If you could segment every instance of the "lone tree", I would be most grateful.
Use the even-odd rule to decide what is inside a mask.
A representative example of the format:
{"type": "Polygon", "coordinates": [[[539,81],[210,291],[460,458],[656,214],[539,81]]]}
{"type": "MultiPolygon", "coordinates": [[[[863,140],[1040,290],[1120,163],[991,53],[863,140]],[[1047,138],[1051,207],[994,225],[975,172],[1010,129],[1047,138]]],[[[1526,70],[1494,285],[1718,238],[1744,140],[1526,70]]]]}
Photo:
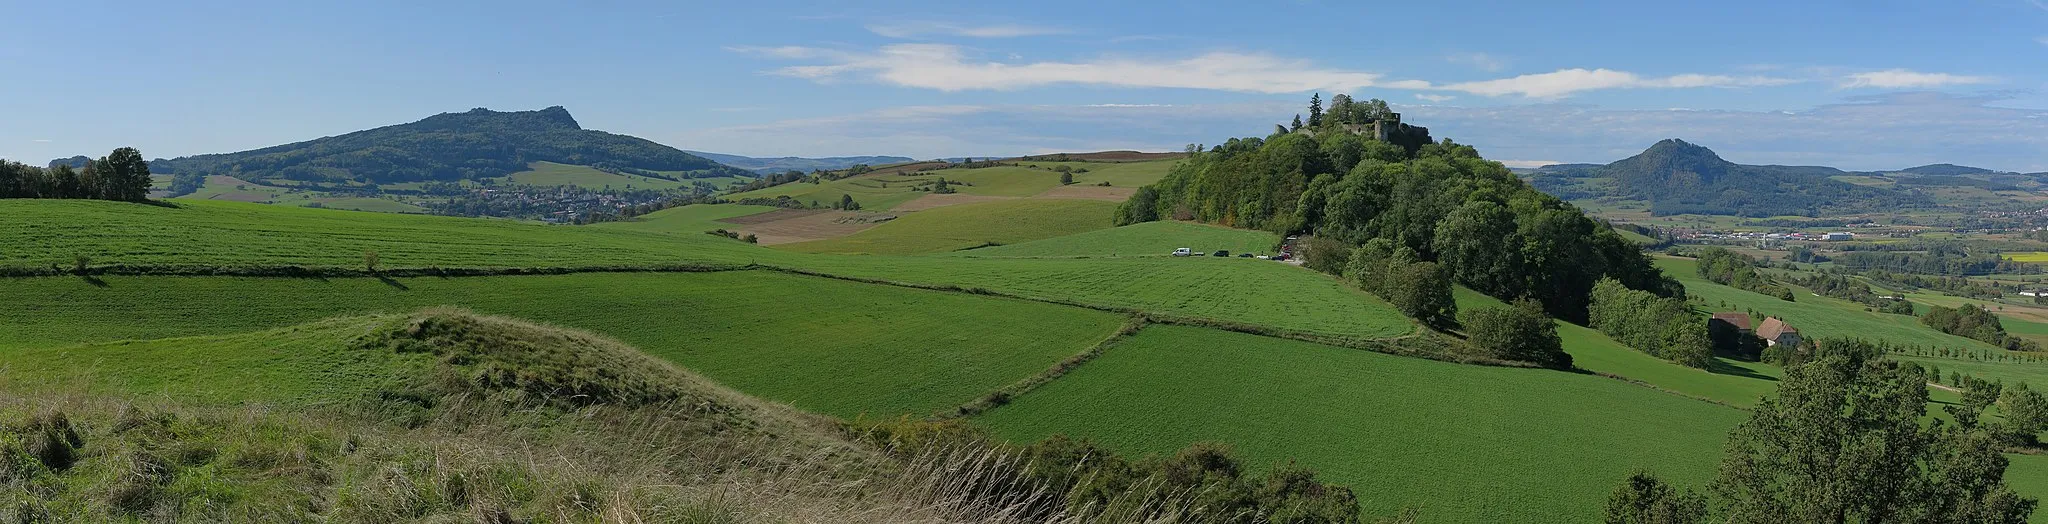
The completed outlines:
{"type": "Polygon", "coordinates": [[[1061,185],[1070,185],[1074,183],[1074,178],[1072,172],[1062,172],[1060,176],[1060,181],[1061,185]]]}
{"type": "Polygon", "coordinates": [[[1309,108],[1309,117],[1307,125],[1312,128],[1319,127],[1323,120],[1323,112],[1322,103],[1319,92],[1312,95],[1312,99],[1309,108]]]}
{"type": "MultiPolygon", "coordinates": [[[[1979,406],[1968,404],[1947,407],[1958,423],[1926,419],[1927,377],[1920,368],[1885,359],[1881,350],[1866,341],[1832,340],[1816,348],[1814,358],[1787,370],[1776,397],[1759,400],[1750,419],[1731,431],[1719,473],[1709,489],[1710,505],[1693,519],[1662,522],[1778,523],[1782,522],[1859,523],[1920,522],[1951,523],[2022,523],[2028,519],[2038,502],[2015,494],[2002,480],[2007,463],[1999,447],[1996,429],[1976,424],[1979,406]]],[[[1609,522],[1646,522],[1615,511],[1644,505],[1617,504],[1626,485],[1609,504],[1609,522]]]]}

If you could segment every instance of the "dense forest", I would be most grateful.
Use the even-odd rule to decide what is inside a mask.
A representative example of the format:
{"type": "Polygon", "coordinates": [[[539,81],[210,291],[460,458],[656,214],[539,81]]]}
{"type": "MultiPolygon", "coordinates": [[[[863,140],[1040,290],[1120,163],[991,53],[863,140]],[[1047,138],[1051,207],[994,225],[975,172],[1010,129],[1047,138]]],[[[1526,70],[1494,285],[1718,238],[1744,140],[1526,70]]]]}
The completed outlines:
{"type": "Polygon", "coordinates": [[[1984,252],[1972,254],[1958,247],[1933,246],[1929,251],[1920,253],[1910,252],[1883,252],[1863,251],[1849,252],[1832,257],[1836,265],[1856,270],[1883,270],[1924,275],[1969,276],[1995,274],[2031,274],[2040,272],[2040,266],[2007,260],[1995,253],[1984,252]]]}
{"type": "Polygon", "coordinates": [[[673,179],[754,174],[640,138],[583,129],[565,108],[553,107],[536,111],[498,112],[480,108],[463,113],[445,113],[414,122],[244,152],[193,156],[153,162],[159,172],[233,175],[250,181],[275,178],[304,181],[334,181],[353,180],[381,184],[436,180],[460,180],[502,176],[527,169],[529,163],[539,161],[604,167],[609,170],[673,179]]]}
{"type": "MultiPolygon", "coordinates": [[[[1354,116],[1338,118],[1323,114],[1317,98],[1300,130],[1284,125],[1266,138],[1236,138],[1210,148],[1189,146],[1190,156],[1156,184],[1139,189],[1116,213],[1119,225],[1164,219],[1193,220],[1314,237],[1314,241],[1354,247],[1379,238],[1412,255],[1415,261],[1435,263],[1453,281],[1502,299],[1532,298],[1550,315],[1583,323],[1590,290],[1603,276],[1661,296],[1683,295],[1682,286],[1655,269],[1637,246],[1563,201],[1528,187],[1502,164],[1482,158],[1475,148],[1448,140],[1429,142],[1425,134],[1413,149],[1353,132],[1354,118],[1394,118],[1381,101],[1335,103],[1331,108],[1354,116]]],[[[1349,249],[1315,249],[1306,260],[1313,268],[1341,273],[1346,261],[1317,258],[1349,258],[1349,249]]],[[[1403,309],[1435,311],[1429,303],[1403,309]]],[[[1414,293],[1418,298],[1441,296],[1434,293],[1414,293]]]]}
{"type": "Polygon", "coordinates": [[[100,159],[90,159],[77,166],[67,161],[46,169],[0,159],[0,198],[96,199],[135,202],[146,201],[152,184],[150,166],[135,148],[121,148],[100,159]]]}

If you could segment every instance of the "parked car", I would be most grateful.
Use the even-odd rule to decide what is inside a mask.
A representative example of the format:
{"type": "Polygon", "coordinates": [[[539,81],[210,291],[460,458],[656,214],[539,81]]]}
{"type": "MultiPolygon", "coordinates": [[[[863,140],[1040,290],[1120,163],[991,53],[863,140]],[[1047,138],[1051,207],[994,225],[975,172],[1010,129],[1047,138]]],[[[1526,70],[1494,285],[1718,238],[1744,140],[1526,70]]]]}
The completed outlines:
{"type": "Polygon", "coordinates": [[[1241,253],[1236,256],[1242,258],[1252,258],[1255,256],[1250,253],[1241,253]]]}
{"type": "Polygon", "coordinates": [[[1181,257],[1190,256],[1192,253],[1190,248],[1182,247],[1176,249],[1172,252],[1172,256],[1181,257]]]}
{"type": "Polygon", "coordinates": [[[1230,256],[1229,251],[1225,250],[1218,250],[1214,252],[1213,251],[1212,256],[1219,257],[1226,257],[1230,256]]]}

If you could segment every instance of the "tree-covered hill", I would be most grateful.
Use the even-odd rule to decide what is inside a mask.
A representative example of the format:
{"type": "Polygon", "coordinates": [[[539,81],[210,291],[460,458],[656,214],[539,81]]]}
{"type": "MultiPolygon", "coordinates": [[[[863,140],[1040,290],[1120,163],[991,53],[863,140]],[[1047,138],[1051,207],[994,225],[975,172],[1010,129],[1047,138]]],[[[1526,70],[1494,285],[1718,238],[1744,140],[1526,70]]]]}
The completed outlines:
{"type": "Polygon", "coordinates": [[[1600,167],[1540,170],[1531,182],[1545,191],[1590,187],[1572,183],[1571,179],[1606,179],[1610,183],[1591,186],[1605,191],[1563,196],[1567,198],[1612,197],[1650,201],[1652,213],[1663,215],[1689,213],[1744,216],[1815,215],[1832,212],[1863,212],[1933,204],[1929,197],[1914,192],[1850,184],[1829,177],[1854,174],[1837,168],[1814,166],[1746,165],[1725,161],[1708,148],[1676,139],[1664,139],[1637,155],[1600,167]]]}
{"type": "Polygon", "coordinates": [[[378,184],[436,180],[446,181],[495,177],[525,170],[529,163],[540,161],[591,166],[665,178],[684,178],[743,175],[747,172],[644,139],[582,128],[566,109],[558,106],[535,111],[499,112],[481,108],[462,113],[444,113],[414,122],[236,153],[202,155],[149,162],[152,169],[159,174],[229,174],[246,180],[355,181],[378,184]]]}
{"type": "Polygon", "coordinates": [[[1933,164],[1904,169],[1898,172],[1932,176],[1954,176],[1980,174],[1991,174],[1997,172],[1982,168],[1943,163],[1941,164],[1933,164]]]}

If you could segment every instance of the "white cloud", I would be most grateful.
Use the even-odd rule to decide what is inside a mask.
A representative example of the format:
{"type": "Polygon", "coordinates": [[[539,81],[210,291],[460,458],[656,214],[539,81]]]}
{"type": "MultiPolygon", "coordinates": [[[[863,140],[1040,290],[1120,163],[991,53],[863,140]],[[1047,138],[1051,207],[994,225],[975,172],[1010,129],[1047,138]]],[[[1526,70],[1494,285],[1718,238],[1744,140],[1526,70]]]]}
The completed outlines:
{"type": "Polygon", "coordinates": [[[969,59],[961,47],[944,44],[892,44],[871,53],[853,53],[807,48],[730,48],[737,51],[781,58],[825,58],[829,64],[782,67],[773,73],[825,82],[858,73],[887,84],[945,91],[1018,89],[1054,85],[1088,85],[1139,88],[1183,88],[1265,93],[1295,93],[1316,90],[1351,90],[1368,87],[1427,88],[1427,81],[1382,81],[1381,74],[1318,67],[1308,61],[1261,54],[1214,52],[1179,60],[1145,60],[1130,58],[1106,58],[1089,61],[1013,63],[969,59]]]}
{"type": "Polygon", "coordinates": [[[1517,95],[1530,98],[1556,98],[1584,91],[1610,89],[1647,88],[1753,87],[1781,85],[1798,82],[1791,79],[1757,76],[1740,77],[1723,75],[1684,74],[1662,77],[1643,77],[1633,73],[1615,70],[1574,68],[1545,73],[1522,75],[1508,78],[1443,85],[1440,89],[1457,91],[1486,96],[1517,95]]]}
{"type": "Polygon", "coordinates": [[[898,107],[841,115],[663,134],[663,142],[688,149],[765,156],[827,156],[883,154],[928,158],[968,156],[1007,156],[1027,154],[1112,150],[1179,151],[1190,142],[1215,143],[1231,137],[1268,132],[1274,123],[1285,121],[1275,117],[1300,111],[1299,103],[1274,101],[1240,104],[1193,105],[1145,104],[941,106],[898,107]]]}
{"type": "Polygon", "coordinates": [[[2036,37],[2035,41],[2043,45],[2048,45],[2048,35],[2043,35],[2043,36],[2036,37]]]}
{"type": "Polygon", "coordinates": [[[1841,81],[1840,88],[1883,88],[1890,89],[1913,88],[1930,88],[1957,85],[1980,84],[1996,82],[1992,77],[1958,75],[1943,73],[1925,73],[1902,69],[1891,69],[1887,70],[1850,74],[1841,81]]]}
{"type": "Polygon", "coordinates": [[[1414,96],[1419,99],[1430,102],[1439,103],[1451,100],[1456,98],[1455,96],[1445,95],[1438,95],[1422,93],[1419,93],[1414,96]]]}
{"type": "Polygon", "coordinates": [[[935,22],[897,22],[895,23],[869,25],[865,27],[875,34],[891,38],[915,38],[926,35],[937,35],[982,38],[1009,38],[1061,34],[1068,33],[1064,29],[1048,27],[1016,25],[967,26],[935,22]]]}
{"type": "Polygon", "coordinates": [[[1448,62],[1470,66],[1488,72],[1497,72],[1505,68],[1505,61],[1486,53],[1474,52],[1470,53],[1454,53],[1444,57],[1448,62]]]}
{"type": "Polygon", "coordinates": [[[29,142],[38,143],[50,143],[54,140],[47,139],[33,139],[29,142]]]}
{"type": "Polygon", "coordinates": [[[1500,162],[1508,167],[1515,168],[1537,168],[1550,165],[1561,164],[1562,162],[1547,160],[1500,160],[1500,162]]]}

